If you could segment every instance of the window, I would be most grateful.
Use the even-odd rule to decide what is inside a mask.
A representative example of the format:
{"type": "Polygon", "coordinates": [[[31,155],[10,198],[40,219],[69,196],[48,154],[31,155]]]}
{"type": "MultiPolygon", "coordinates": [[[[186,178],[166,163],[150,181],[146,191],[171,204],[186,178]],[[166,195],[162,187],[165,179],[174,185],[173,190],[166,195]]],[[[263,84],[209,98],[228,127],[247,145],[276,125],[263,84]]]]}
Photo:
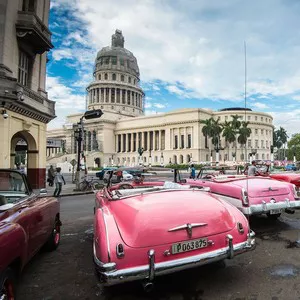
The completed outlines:
{"type": "Polygon", "coordinates": [[[248,121],[252,120],[251,119],[251,116],[248,116],[248,121]]]}
{"type": "Polygon", "coordinates": [[[187,148],[191,148],[191,134],[188,134],[188,143],[187,148]]]}
{"type": "Polygon", "coordinates": [[[184,135],[181,135],[181,148],[184,148],[184,135]]]}
{"type": "Polygon", "coordinates": [[[114,108],[114,106],[111,106],[112,111],[114,108]]]}
{"type": "Polygon", "coordinates": [[[112,65],[117,65],[117,57],[112,57],[112,65]]]}
{"type": "Polygon", "coordinates": [[[128,80],[129,83],[131,83],[131,77],[129,77],[128,80]]]}
{"type": "Polygon", "coordinates": [[[266,139],[266,147],[268,150],[269,146],[268,141],[266,139]]]}
{"type": "Polygon", "coordinates": [[[28,55],[24,52],[20,50],[19,54],[19,58],[18,75],[18,82],[21,84],[25,86],[29,86],[29,75],[30,69],[29,71],[30,65],[30,59],[28,55]]]}
{"type": "Polygon", "coordinates": [[[136,85],[136,80],[135,78],[133,84],[136,85]]]}
{"type": "Polygon", "coordinates": [[[261,117],[261,121],[263,121],[263,117],[261,117]]]}
{"type": "Polygon", "coordinates": [[[266,117],[265,119],[266,123],[268,120],[266,117]]]}
{"type": "Polygon", "coordinates": [[[110,58],[108,57],[106,58],[105,59],[105,64],[109,64],[110,60],[110,58]]]}
{"type": "Polygon", "coordinates": [[[264,130],[262,128],[261,130],[261,134],[264,134],[264,130]]]}
{"type": "Polygon", "coordinates": [[[24,11],[35,12],[36,10],[36,0],[23,0],[22,11],[24,11]]]}
{"type": "Polygon", "coordinates": [[[257,116],[255,116],[255,121],[257,121],[257,116]]]}
{"type": "Polygon", "coordinates": [[[101,74],[98,75],[98,80],[101,80],[101,74]]]}
{"type": "Polygon", "coordinates": [[[248,148],[249,148],[253,147],[251,145],[251,140],[248,140],[248,148]]]}
{"type": "Polygon", "coordinates": [[[255,134],[258,134],[258,129],[255,129],[255,134]]]}
{"type": "Polygon", "coordinates": [[[124,82],[124,75],[121,75],[121,81],[124,82]]]}
{"type": "Polygon", "coordinates": [[[114,72],[112,75],[112,80],[115,81],[116,79],[116,74],[114,72]]]}
{"type": "Polygon", "coordinates": [[[123,66],[124,66],[124,59],[122,58],[120,58],[120,65],[123,66]]]}
{"type": "Polygon", "coordinates": [[[104,78],[106,80],[108,80],[108,75],[109,74],[105,73],[104,78]]]}
{"type": "Polygon", "coordinates": [[[258,140],[255,140],[255,148],[258,148],[258,140]]]}
{"type": "Polygon", "coordinates": [[[172,148],[177,149],[178,147],[178,137],[176,134],[174,137],[174,147],[172,148]]]}
{"type": "Polygon", "coordinates": [[[264,140],[261,140],[261,148],[264,148],[264,140]]]}
{"type": "Polygon", "coordinates": [[[265,158],[265,154],[263,152],[262,157],[263,161],[265,158]]]}

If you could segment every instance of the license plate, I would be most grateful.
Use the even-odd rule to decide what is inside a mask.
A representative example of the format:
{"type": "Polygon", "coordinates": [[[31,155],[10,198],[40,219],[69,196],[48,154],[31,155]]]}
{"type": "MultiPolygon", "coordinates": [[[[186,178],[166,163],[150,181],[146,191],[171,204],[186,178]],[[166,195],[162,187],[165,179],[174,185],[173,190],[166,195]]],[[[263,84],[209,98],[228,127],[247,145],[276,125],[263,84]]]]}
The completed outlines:
{"type": "Polygon", "coordinates": [[[208,247],[207,238],[200,238],[202,239],[197,239],[189,241],[178,243],[172,245],[172,254],[174,254],[196,250],[202,248],[208,247]]]}
{"type": "Polygon", "coordinates": [[[278,214],[282,212],[282,210],[280,209],[273,209],[275,210],[270,210],[270,214],[278,214]]]}

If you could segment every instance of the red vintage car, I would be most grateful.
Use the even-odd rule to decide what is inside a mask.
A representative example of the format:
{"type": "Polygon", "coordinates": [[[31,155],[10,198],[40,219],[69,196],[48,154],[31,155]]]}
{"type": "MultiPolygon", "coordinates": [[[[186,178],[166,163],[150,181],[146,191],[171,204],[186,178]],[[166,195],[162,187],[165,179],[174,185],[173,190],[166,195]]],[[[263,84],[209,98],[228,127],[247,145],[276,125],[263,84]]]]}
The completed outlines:
{"type": "Polygon", "coordinates": [[[120,189],[106,187],[97,193],[95,201],[94,232],[93,250],[96,270],[100,280],[107,286],[142,279],[145,290],[151,288],[155,277],[233,257],[238,254],[254,249],[255,245],[254,232],[250,230],[248,221],[244,215],[232,205],[218,198],[201,188],[192,189],[188,186],[184,186],[173,182],[169,182],[159,186],[142,186],[140,182],[135,188],[128,183],[126,190],[122,184],[120,189]]]}
{"type": "Polygon", "coordinates": [[[29,184],[25,175],[15,170],[4,169],[0,169],[0,299],[7,299],[12,300],[16,298],[15,291],[15,286],[16,280],[25,265],[38,251],[44,245],[49,250],[53,250],[58,247],[60,240],[60,224],[59,203],[57,199],[53,197],[46,197],[46,190],[41,190],[39,195],[34,194],[29,184]]]}
{"type": "Polygon", "coordinates": [[[300,206],[300,200],[298,197],[295,185],[288,183],[275,180],[269,177],[240,175],[232,175],[222,174],[208,168],[203,168],[200,171],[196,179],[188,179],[187,183],[191,185],[196,185],[210,188],[211,192],[217,194],[219,198],[221,198],[229,202],[235,206],[246,215],[264,214],[273,219],[277,219],[284,210],[288,213],[294,213],[293,209],[300,206]]]}

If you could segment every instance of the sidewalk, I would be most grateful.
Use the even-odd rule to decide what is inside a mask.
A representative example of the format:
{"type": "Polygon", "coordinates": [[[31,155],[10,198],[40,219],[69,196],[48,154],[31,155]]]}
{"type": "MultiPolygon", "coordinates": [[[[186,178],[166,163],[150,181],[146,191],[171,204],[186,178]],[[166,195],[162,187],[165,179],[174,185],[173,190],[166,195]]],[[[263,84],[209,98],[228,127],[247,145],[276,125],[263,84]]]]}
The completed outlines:
{"type": "MultiPolygon", "coordinates": [[[[93,194],[93,191],[74,191],[75,188],[76,190],[76,184],[70,183],[66,183],[66,185],[63,185],[62,188],[61,197],[72,196],[89,194],[93,194]]],[[[47,196],[53,196],[55,188],[55,183],[54,186],[51,187],[48,185],[45,187],[48,193],[47,192],[47,196]]],[[[38,195],[40,190],[35,188],[34,193],[38,195]]]]}

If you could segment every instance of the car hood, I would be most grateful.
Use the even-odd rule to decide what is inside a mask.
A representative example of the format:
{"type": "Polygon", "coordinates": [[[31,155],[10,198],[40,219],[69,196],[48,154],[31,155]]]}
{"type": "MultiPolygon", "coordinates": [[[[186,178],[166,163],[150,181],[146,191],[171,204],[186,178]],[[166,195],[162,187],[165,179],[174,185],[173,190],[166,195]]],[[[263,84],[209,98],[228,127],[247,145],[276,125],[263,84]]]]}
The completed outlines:
{"type": "Polygon", "coordinates": [[[276,180],[263,178],[251,178],[247,179],[239,180],[231,182],[233,185],[238,186],[245,189],[248,193],[249,197],[255,198],[260,197],[272,196],[287,195],[291,192],[290,187],[288,183],[282,182],[276,180]]]}
{"type": "Polygon", "coordinates": [[[110,209],[113,214],[121,236],[124,242],[131,247],[147,247],[177,242],[190,239],[186,228],[176,230],[175,228],[183,226],[187,224],[204,224],[193,228],[191,239],[195,239],[229,231],[235,226],[235,220],[233,215],[223,203],[206,192],[196,191],[170,191],[164,192],[146,194],[115,201],[110,203],[110,209]],[[173,229],[173,231],[168,230],[173,229]]]}

